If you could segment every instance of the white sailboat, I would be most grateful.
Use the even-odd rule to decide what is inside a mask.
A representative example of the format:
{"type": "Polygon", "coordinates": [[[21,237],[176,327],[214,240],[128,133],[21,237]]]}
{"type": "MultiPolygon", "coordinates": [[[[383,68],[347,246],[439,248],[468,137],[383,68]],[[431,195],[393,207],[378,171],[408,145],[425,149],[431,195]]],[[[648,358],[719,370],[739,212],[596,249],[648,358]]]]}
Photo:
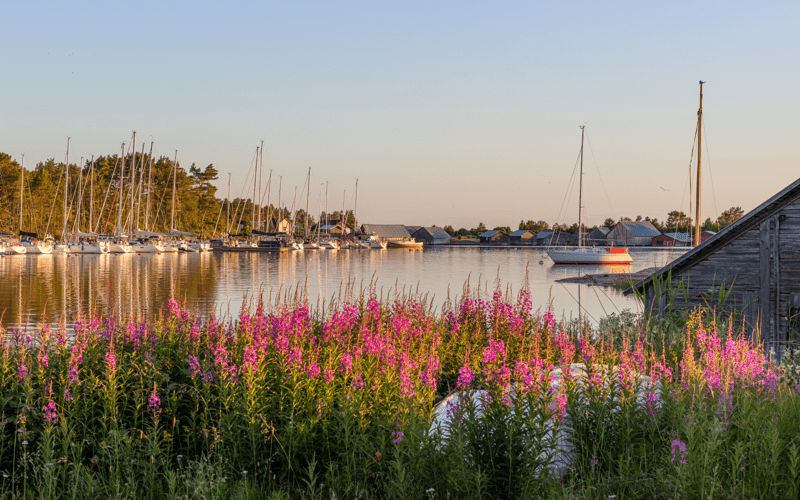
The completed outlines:
{"type": "Polygon", "coordinates": [[[546,251],[549,257],[557,264],[589,264],[593,265],[600,264],[630,264],[632,259],[628,252],[627,248],[621,247],[583,247],[582,221],[583,223],[582,199],[583,154],[584,144],[584,138],[585,126],[580,126],[581,130],[580,171],[579,194],[578,247],[566,249],[552,249],[548,248],[546,251]]]}

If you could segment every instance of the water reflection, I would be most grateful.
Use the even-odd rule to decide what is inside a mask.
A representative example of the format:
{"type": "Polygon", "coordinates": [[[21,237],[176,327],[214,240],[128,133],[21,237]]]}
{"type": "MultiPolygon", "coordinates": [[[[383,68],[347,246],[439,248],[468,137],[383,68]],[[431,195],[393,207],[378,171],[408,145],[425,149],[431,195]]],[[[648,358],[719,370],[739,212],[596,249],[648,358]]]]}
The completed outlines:
{"type": "Polygon", "coordinates": [[[664,265],[680,254],[674,251],[630,250],[635,262],[628,266],[554,266],[542,250],[506,248],[442,248],[409,251],[402,249],[331,251],[324,250],[286,253],[231,253],[87,255],[6,256],[0,259],[0,309],[4,326],[34,325],[39,322],[58,325],[64,317],[69,324],[81,315],[154,318],[171,297],[185,303],[202,315],[237,315],[242,307],[261,297],[272,302],[298,293],[304,295],[313,307],[321,307],[333,297],[343,297],[371,290],[385,297],[404,292],[420,292],[440,308],[448,297],[453,300],[464,293],[464,285],[490,293],[499,285],[504,291],[518,291],[527,281],[535,307],[551,304],[555,312],[567,316],[577,314],[579,301],[586,313],[595,318],[626,308],[638,308],[636,300],[610,288],[557,284],[555,280],[584,274],[630,272],[664,265]]]}

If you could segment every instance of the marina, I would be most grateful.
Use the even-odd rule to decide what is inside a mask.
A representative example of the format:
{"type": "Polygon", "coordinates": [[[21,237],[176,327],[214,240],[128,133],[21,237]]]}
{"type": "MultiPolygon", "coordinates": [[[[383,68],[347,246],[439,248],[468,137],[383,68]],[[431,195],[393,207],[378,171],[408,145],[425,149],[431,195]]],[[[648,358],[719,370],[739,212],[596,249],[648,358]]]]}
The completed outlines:
{"type": "Polygon", "coordinates": [[[261,252],[257,250],[165,253],[15,255],[0,257],[0,314],[5,328],[33,327],[40,323],[57,327],[65,320],[68,326],[81,317],[96,315],[106,317],[152,319],[157,317],[169,299],[175,299],[204,316],[237,316],[243,305],[297,293],[305,296],[313,309],[322,309],[325,302],[348,291],[366,290],[384,296],[405,290],[427,295],[436,307],[465,293],[465,285],[490,297],[499,283],[517,293],[527,282],[535,308],[551,306],[554,314],[570,318],[582,310],[590,320],[625,309],[639,311],[640,305],[634,296],[626,297],[616,290],[557,283],[559,279],[595,274],[627,273],[653,267],[662,267],[684,252],[680,249],[630,249],[634,264],[619,266],[554,266],[541,248],[451,246],[420,250],[388,249],[330,251],[261,252]]]}

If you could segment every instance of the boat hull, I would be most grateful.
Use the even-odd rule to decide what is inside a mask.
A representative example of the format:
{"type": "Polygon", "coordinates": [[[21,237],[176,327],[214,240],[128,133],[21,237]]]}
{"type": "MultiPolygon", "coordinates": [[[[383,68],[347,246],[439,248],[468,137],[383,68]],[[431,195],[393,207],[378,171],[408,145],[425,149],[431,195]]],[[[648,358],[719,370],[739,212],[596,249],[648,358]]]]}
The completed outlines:
{"type": "Polygon", "coordinates": [[[423,243],[414,241],[388,241],[388,248],[398,248],[419,249],[423,249],[423,243]]]}
{"type": "Polygon", "coordinates": [[[547,250],[548,256],[557,264],[601,265],[606,264],[629,264],[633,261],[626,249],[612,249],[616,251],[611,252],[605,249],[600,250],[594,249],[567,249],[565,250],[547,250]]]}

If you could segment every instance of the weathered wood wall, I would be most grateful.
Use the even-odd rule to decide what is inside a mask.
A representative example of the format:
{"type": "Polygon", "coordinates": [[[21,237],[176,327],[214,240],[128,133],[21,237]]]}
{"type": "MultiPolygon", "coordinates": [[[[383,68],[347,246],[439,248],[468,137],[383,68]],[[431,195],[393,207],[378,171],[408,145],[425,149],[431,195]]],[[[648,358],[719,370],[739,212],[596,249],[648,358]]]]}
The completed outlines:
{"type": "MultiPolygon", "coordinates": [[[[737,310],[744,314],[748,329],[763,342],[768,350],[774,348],[776,357],[782,357],[782,348],[787,341],[796,341],[800,322],[800,200],[794,199],[780,207],[755,219],[749,228],[710,254],[678,272],[672,274],[673,287],[680,283],[687,289],[688,302],[680,292],[675,298],[674,307],[716,306],[720,287],[732,289],[730,295],[722,305],[726,310],[737,310]]],[[[651,284],[647,287],[645,295],[647,304],[663,313],[668,304],[664,295],[651,284]]]]}

